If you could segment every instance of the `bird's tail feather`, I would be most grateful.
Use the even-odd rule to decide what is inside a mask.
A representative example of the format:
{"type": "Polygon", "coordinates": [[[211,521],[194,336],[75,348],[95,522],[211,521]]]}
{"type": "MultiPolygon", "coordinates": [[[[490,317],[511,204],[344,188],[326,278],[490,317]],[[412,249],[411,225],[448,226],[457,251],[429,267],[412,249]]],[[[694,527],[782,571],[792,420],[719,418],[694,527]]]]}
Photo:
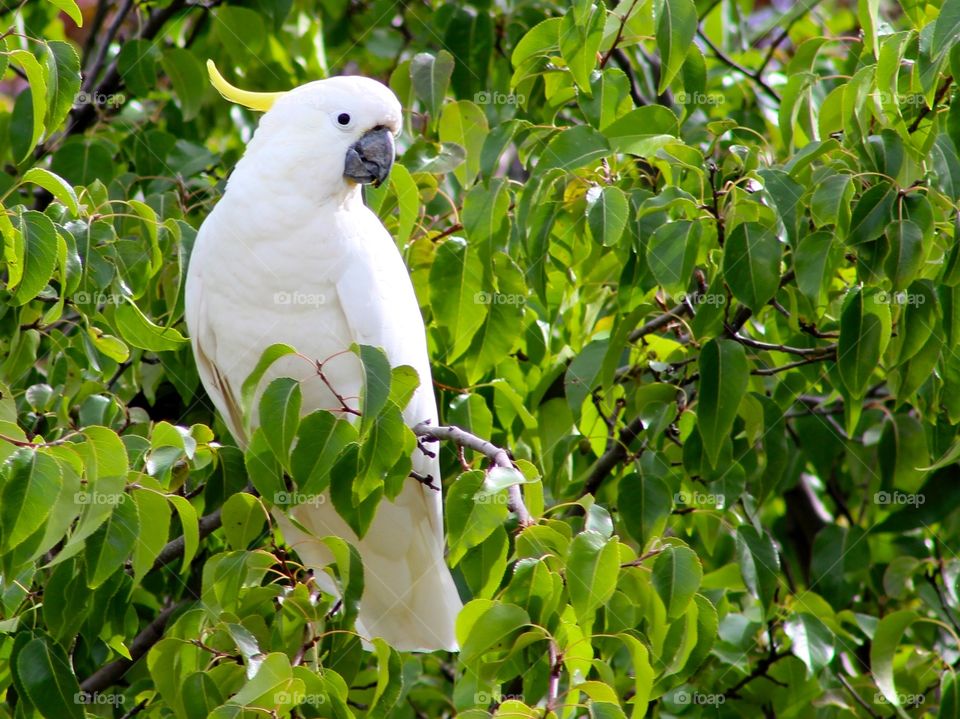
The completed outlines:
{"type": "Polygon", "coordinates": [[[365,584],[356,629],[366,640],[379,636],[400,651],[456,651],[458,647],[454,633],[455,620],[462,604],[451,574],[443,559],[443,544],[420,505],[425,488],[412,481],[395,502],[382,501],[366,536],[359,541],[330,503],[295,507],[291,513],[309,534],[294,526],[279,508],[274,513],[287,541],[305,563],[318,574],[333,560],[326,546],[317,538],[331,535],[344,537],[356,546],[363,560],[365,584]]]}

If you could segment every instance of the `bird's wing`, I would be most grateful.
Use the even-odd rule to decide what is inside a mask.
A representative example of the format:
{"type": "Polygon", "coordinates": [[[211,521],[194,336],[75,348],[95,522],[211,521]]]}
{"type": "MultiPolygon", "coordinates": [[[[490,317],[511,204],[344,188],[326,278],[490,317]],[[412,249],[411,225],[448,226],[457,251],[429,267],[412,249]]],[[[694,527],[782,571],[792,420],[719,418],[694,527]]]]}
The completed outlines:
{"type": "MultiPolygon", "coordinates": [[[[438,415],[434,394],[423,320],[408,271],[391,237],[375,215],[368,213],[373,222],[365,223],[367,233],[360,245],[359,251],[368,255],[349,264],[336,286],[340,306],[345,314],[354,342],[383,348],[392,366],[411,365],[419,374],[420,386],[403,412],[406,423],[410,426],[426,421],[436,424],[438,415]]],[[[440,493],[422,485],[417,485],[427,508],[427,517],[442,543],[442,506],[440,493]]],[[[430,474],[439,485],[439,462],[417,450],[413,458],[414,470],[423,475],[430,474]]]]}
{"type": "MultiPolygon", "coordinates": [[[[215,406],[220,413],[234,438],[241,447],[245,445],[246,439],[243,430],[244,424],[239,395],[231,385],[226,375],[219,370],[215,360],[217,353],[217,339],[206,302],[202,263],[198,257],[189,266],[185,297],[185,317],[198,370],[202,383],[215,406]]],[[[214,220],[212,215],[207,222],[214,220]]]]}

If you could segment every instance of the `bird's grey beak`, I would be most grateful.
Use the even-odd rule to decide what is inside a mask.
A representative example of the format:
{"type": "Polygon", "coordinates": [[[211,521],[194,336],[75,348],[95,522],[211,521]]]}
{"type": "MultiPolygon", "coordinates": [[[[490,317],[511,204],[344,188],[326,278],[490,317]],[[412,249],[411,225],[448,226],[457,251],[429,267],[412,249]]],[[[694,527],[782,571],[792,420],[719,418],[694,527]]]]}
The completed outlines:
{"type": "Polygon", "coordinates": [[[359,183],[373,183],[375,187],[380,185],[388,176],[395,158],[395,149],[393,136],[389,129],[382,127],[377,127],[367,132],[353,145],[348,150],[345,158],[344,177],[359,183]]]}

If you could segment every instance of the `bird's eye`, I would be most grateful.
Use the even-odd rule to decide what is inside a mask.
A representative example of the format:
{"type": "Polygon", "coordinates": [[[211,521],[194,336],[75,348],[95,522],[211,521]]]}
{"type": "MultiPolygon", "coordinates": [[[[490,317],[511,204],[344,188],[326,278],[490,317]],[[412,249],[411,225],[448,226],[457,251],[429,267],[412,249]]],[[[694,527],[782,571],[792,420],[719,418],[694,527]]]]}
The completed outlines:
{"type": "Polygon", "coordinates": [[[345,113],[340,113],[337,118],[337,122],[342,126],[345,126],[349,124],[351,119],[349,114],[345,113]]]}

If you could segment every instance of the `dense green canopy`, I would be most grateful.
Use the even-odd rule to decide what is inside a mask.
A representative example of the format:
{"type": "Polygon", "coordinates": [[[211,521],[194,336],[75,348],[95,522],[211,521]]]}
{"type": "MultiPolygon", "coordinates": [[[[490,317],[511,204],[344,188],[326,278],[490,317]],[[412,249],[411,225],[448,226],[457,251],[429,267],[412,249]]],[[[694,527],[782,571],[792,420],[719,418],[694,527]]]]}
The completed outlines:
{"type": "Polygon", "coordinates": [[[784,717],[960,716],[960,556],[960,242],[960,105],[951,105],[960,71],[960,2],[695,0],[410,2],[387,0],[5,0],[0,6],[0,236],[0,701],[0,717],[74,719],[85,717],[515,717],[771,716],[784,717]],[[365,196],[395,238],[411,272],[427,326],[441,419],[512,453],[494,472],[488,455],[441,441],[449,557],[467,605],[458,620],[460,654],[402,654],[381,641],[366,652],[351,629],[363,588],[358,553],[342,540],[329,540],[344,601],[321,592],[277,534],[268,511],[280,492],[303,502],[329,493],[339,512],[362,533],[379,501],[406,483],[414,434],[399,418],[415,377],[371,347],[357,348],[365,368],[391,391],[367,395],[356,427],[321,411],[299,421],[299,393],[293,381],[276,380],[260,402],[264,424],[245,453],[237,448],[202,391],[183,324],[183,280],[193,240],[258,122],[258,113],[226,103],[207,81],[208,57],[235,85],[279,92],[331,74],[360,73],[390,84],[406,110],[391,180],[365,196]]]}

